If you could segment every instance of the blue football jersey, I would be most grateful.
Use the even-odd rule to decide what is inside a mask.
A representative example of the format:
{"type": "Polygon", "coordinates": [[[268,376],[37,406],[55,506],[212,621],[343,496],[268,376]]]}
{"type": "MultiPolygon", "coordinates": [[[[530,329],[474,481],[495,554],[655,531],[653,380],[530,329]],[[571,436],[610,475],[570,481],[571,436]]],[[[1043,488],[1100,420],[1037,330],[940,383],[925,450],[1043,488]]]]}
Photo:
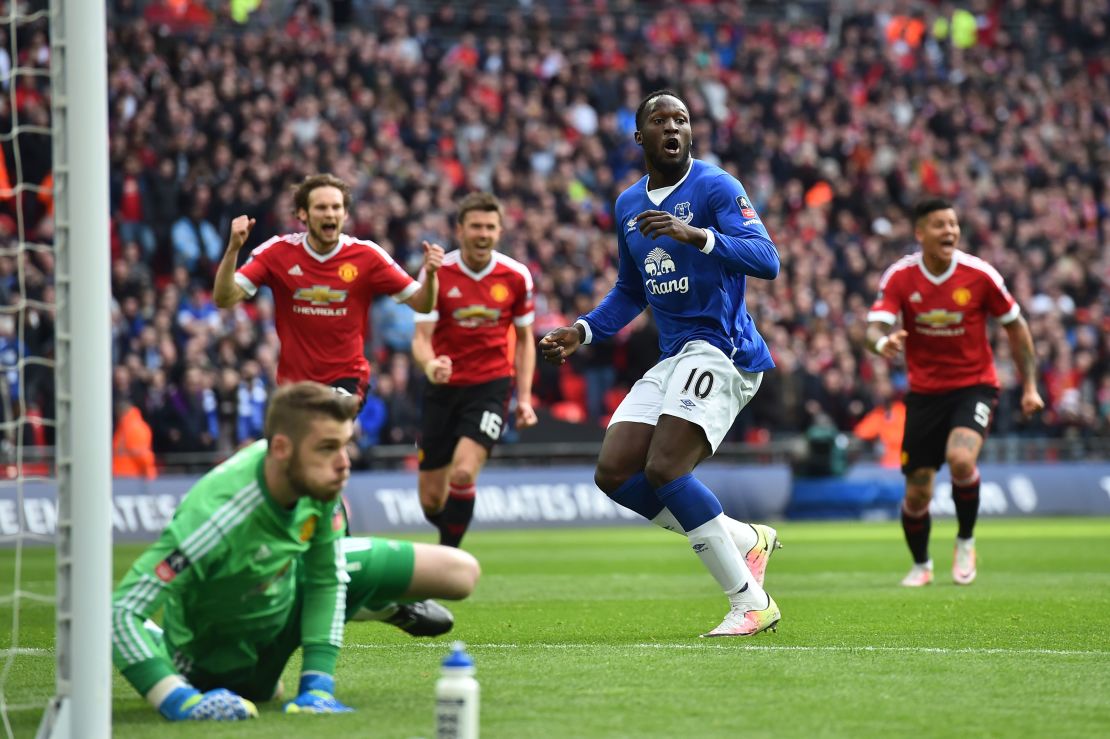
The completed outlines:
{"type": "Polygon", "coordinates": [[[745,304],[746,275],[773,280],[779,272],[779,255],[740,182],[720,168],[694,159],[689,172],[657,206],[647,194],[647,175],[617,198],[615,212],[619,253],[619,272],[616,284],[596,308],[579,319],[587,325],[587,342],[611,337],[650,304],[659,330],[661,359],[676,355],[689,341],[704,340],[723,351],[742,371],[757,372],[774,367],[767,345],[758,332],[745,304]],[[668,211],[689,225],[709,231],[710,238],[703,249],[663,236],[652,239],[640,233],[634,217],[646,210],[668,211]]]}

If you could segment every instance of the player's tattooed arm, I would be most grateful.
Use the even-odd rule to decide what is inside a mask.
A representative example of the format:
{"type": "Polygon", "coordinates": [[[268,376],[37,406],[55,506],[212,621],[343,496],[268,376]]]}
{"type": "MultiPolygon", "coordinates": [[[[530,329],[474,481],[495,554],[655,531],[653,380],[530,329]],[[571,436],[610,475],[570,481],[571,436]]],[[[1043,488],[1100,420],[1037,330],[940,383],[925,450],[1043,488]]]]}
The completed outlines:
{"type": "Polygon", "coordinates": [[[1027,323],[1023,317],[1019,317],[1006,326],[1014,360],[1026,386],[1036,383],[1036,356],[1030,331],[1027,323]]]}
{"type": "Polygon", "coordinates": [[[1011,354],[1022,378],[1023,389],[1021,403],[1024,416],[1030,416],[1044,408],[1044,403],[1037,389],[1037,366],[1036,355],[1030,330],[1026,321],[1022,316],[1018,316],[1015,320],[1005,325],[1011,349],[1011,354]]]}

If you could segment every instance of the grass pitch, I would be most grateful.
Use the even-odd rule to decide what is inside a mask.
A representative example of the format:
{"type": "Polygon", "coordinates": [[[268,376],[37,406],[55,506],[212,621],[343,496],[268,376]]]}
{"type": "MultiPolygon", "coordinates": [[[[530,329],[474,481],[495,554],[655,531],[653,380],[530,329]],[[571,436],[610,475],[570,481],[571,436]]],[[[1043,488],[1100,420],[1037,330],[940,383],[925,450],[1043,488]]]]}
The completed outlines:
{"type": "MultiPolygon", "coordinates": [[[[916,591],[897,586],[910,563],[895,523],[780,523],[783,544],[768,566],[767,586],[784,613],[778,632],[747,639],[698,639],[724,616],[728,604],[682,539],[649,526],[596,530],[471,533],[465,544],[483,562],[483,579],[472,599],[452,606],[458,623],[451,637],[418,641],[384,624],[350,624],[337,675],[338,696],[357,712],[338,716],[284,716],[277,705],[261,705],[261,720],[237,725],[172,725],[164,721],[115,674],[113,689],[114,729],[116,737],[265,737],[280,736],[413,738],[433,736],[433,686],[451,639],[464,639],[475,658],[482,690],[482,737],[685,737],[1102,736],[1110,735],[1110,519],[983,520],[978,528],[979,580],[968,588],[950,584],[953,522],[934,523],[935,584],[916,591]]],[[[19,611],[19,646],[30,649],[8,663],[3,689],[14,736],[33,736],[44,703],[53,690],[53,608],[23,600],[19,611]]],[[[53,553],[47,549],[25,549],[21,589],[45,593],[53,590],[53,553]]],[[[0,552],[0,594],[11,594],[15,569],[12,551],[0,552]]],[[[0,603],[0,649],[11,645],[12,608],[0,603]]],[[[121,545],[115,549],[117,579],[141,549],[121,545]]],[[[287,689],[296,687],[296,660],[285,676],[287,689]]]]}

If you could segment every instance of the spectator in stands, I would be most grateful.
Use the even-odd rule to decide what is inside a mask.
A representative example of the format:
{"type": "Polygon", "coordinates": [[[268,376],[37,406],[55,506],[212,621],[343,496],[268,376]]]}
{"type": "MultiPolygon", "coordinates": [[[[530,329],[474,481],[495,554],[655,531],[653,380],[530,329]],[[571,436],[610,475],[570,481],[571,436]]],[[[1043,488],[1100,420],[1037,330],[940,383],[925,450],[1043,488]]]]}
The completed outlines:
{"type": "Polygon", "coordinates": [[[213,302],[205,284],[198,280],[193,282],[189,287],[187,296],[176,315],[176,324],[188,335],[195,335],[207,331],[219,331],[222,327],[219,311],[213,302]]]}
{"type": "Polygon", "coordinates": [[[152,444],[153,435],[150,427],[144,419],[140,410],[125,396],[121,396],[116,399],[113,410],[112,473],[114,477],[132,477],[150,480],[157,477],[157,470],[152,444]]]}
{"type": "Polygon", "coordinates": [[[856,423],[853,429],[854,435],[864,441],[875,442],[880,449],[879,464],[885,468],[898,469],[901,465],[901,449],[904,430],[906,409],[902,400],[896,397],[891,381],[886,377],[880,377],[874,385],[875,407],[856,423]]]}
{"type": "Polygon", "coordinates": [[[181,382],[170,390],[164,419],[167,426],[172,452],[191,455],[215,451],[219,432],[216,411],[216,401],[203,370],[197,366],[187,366],[181,382]]]}
{"type": "Polygon", "coordinates": [[[222,244],[216,227],[208,218],[211,201],[211,190],[206,186],[198,186],[191,195],[187,213],[174,222],[171,232],[175,267],[184,267],[188,274],[206,280],[213,274],[221,256],[222,244]]]}
{"type": "Polygon", "coordinates": [[[138,243],[142,249],[143,259],[149,261],[154,255],[156,244],[153,226],[155,214],[151,202],[150,184],[142,171],[142,167],[138,154],[132,153],[125,158],[123,169],[112,174],[110,191],[113,216],[120,237],[123,241],[138,243]]]}

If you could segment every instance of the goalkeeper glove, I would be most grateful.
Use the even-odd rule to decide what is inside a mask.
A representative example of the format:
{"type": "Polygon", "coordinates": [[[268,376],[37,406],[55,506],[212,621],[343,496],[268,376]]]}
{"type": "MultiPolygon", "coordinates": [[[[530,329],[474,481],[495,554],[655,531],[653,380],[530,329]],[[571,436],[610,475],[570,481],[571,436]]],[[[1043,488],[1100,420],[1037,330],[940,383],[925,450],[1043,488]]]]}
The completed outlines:
{"type": "Polygon", "coordinates": [[[258,717],[257,707],[250,701],[226,689],[217,689],[202,693],[190,685],[183,685],[174,689],[161,703],[158,710],[167,719],[172,721],[199,720],[235,721],[258,717]]]}
{"type": "Polygon", "coordinates": [[[299,695],[293,700],[286,704],[284,709],[286,713],[339,713],[352,712],[353,709],[339,702],[334,696],[335,681],[331,675],[320,673],[307,673],[302,675],[299,686],[299,695]]]}

